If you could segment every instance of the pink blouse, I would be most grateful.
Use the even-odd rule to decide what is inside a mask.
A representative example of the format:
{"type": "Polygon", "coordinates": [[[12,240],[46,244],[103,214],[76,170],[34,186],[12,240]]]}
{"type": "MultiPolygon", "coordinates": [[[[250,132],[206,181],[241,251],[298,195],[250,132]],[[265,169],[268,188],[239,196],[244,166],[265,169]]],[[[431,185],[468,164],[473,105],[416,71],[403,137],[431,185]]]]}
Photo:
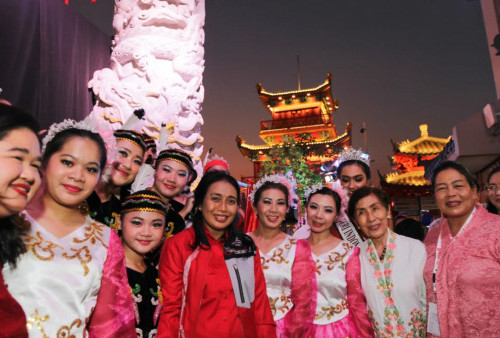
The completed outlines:
{"type": "Polygon", "coordinates": [[[424,270],[424,279],[426,284],[427,302],[437,303],[439,325],[441,337],[500,337],[500,216],[488,213],[483,207],[477,206],[474,214],[469,224],[454,240],[451,235],[447,221],[444,217],[439,224],[431,228],[425,240],[427,255],[427,260],[424,270]],[[436,248],[440,232],[442,245],[440,250],[438,268],[436,276],[436,293],[433,289],[433,270],[436,259],[436,248]]]}

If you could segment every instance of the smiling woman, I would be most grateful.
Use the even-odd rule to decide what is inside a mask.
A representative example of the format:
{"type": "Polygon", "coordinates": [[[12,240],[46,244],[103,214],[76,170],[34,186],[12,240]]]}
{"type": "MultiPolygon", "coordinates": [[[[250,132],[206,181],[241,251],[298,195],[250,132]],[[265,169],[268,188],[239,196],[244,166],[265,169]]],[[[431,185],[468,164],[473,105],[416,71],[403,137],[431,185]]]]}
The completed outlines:
{"type": "Polygon", "coordinates": [[[2,171],[0,178],[0,317],[5,324],[0,326],[0,337],[27,337],[26,319],[22,309],[7,291],[1,271],[2,265],[7,263],[15,266],[19,255],[26,251],[21,235],[25,231],[24,222],[19,222],[18,213],[24,209],[29,201],[34,195],[40,185],[40,145],[36,133],[38,129],[38,124],[33,117],[16,107],[0,104],[0,167],[2,171]]]}
{"type": "Polygon", "coordinates": [[[371,187],[363,187],[353,193],[349,202],[348,212],[351,218],[368,239],[359,245],[361,269],[361,283],[367,302],[370,318],[377,337],[396,336],[403,336],[422,337],[426,335],[425,308],[426,303],[423,270],[426,260],[426,254],[424,246],[421,242],[401,235],[396,234],[389,229],[389,223],[391,219],[390,200],[388,195],[380,189],[371,187]]]}
{"type": "Polygon", "coordinates": [[[117,235],[104,225],[91,219],[79,207],[95,188],[106,159],[106,149],[100,136],[84,123],[67,120],[51,127],[43,141],[45,151],[42,160],[43,186],[39,195],[28,207],[24,218],[31,226],[23,238],[27,252],[19,257],[17,266],[9,264],[2,269],[10,292],[23,308],[29,322],[38,324],[29,326],[30,335],[40,335],[54,337],[60,335],[73,336],[106,336],[117,334],[128,336],[135,334],[133,319],[132,299],[127,287],[123,249],[117,235]]]}
{"type": "Polygon", "coordinates": [[[266,295],[265,283],[260,262],[260,256],[251,238],[238,232],[235,227],[237,210],[240,196],[238,182],[226,172],[214,171],[204,175],[195,192],[195,215],[192,227],[167,240],[164,245],[160,263],[160,281],[163,286],[163,306],[158,329],[158,337],[197,336],[229,337],[276,337],[275,327],[268,299],[266,295]]]}
{"type": "Polygon", "coordinates": [[[252,205],[259,222],[257,229],[248,235],[255,241],[262,259],[263,270],[266,282],[267,293],[276,325],[277,337],[286,337],[285,318],[293,306],[290,293],[292,281],[292,268],[295,259],[296,245],[296,240],[282,231],[281,227],[291,202],[294,192],[295,184],[289,181],[286,176],[276,174],[262,177],[255,185],[254,192],[251,196],[252,205]]]}
{"type": "Polygon", "coordinates": [[[424,242],[427,250],[427,261],[423,270],[427,293],[428,313],[428,336],[456,337],[461,336],[500,337],[500,309],[498,305],[500,298],[498,283],[500,279],[500,216],[489,213],[478,203],[476,179],[462,165],[451,161],[445,161],[435,169],[432,179],[436,202],[444,217],[431,227],[424,242]]]}
{"type": "Polygon", "coordinates": [[[341,205],[341,198],[336,192],[327,187],[317,185],[308,190],[306,198],[306,218],[311,230],[309,239],[297,241],[297,251],[295,261],[302,263],[293,266],[291,298],[295,305],[287,319],[288,337],[373,337],[373,331],[366,310],[366,301],[360,285],[360,273],[359,250],[348,242],[340,240],[331,233],[331,229],[335,224],[341,205]]]}

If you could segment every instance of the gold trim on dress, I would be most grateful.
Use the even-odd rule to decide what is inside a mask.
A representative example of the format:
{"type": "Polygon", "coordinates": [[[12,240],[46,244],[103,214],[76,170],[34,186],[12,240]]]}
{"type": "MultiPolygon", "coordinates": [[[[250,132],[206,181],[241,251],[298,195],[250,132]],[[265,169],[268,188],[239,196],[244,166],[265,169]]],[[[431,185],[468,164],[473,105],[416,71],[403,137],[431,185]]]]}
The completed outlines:
{"type": "Polygon", "coordinates": [[[48,321],[50,317],[48,314],[42,317],[38,314],[38,309],[35,309],[35,310],[34,314],[33,314],[27,318],[27,328],[29,332],[36,324],[36,326],[40,331],[43,336],[43,338],[48,338],[47,334],[45,332],[41,323],[44,322],[48,321]]]}
{"type": "Polygon", "coordinates": [[[341,313],[348,308],[348,303],[347,301],[343,299],[340,303],[334,306],[326,307],[322,307],[321,310],[324,311],[315,315],[315,320],[321,319],[321,318],[325,317],[329,320],[334,317],[335,314],[339,314],[341,313]]]}
{"type": "Polygon", "coordinates": [[[32,252],[38,259],[46,261],[50,261],[54,258],[55,254],[53,250],[56,248],[64,249],[62,247],[49,241],[44,240],[41,235],[41,234],[38,230],[34,237],[30,235],[25,236],[25,240],[26,250],[32,252]]]}
{"type": "Polygon", "coordinates": [[[71,334],[71,331],[73,327],[78,328],[82,325],[82,321],[80,319],[75,319],[70,325],[70,326],[61,326],[57,332],[57,338],[72,338],[77,337],[73,334],[71,334]]]}

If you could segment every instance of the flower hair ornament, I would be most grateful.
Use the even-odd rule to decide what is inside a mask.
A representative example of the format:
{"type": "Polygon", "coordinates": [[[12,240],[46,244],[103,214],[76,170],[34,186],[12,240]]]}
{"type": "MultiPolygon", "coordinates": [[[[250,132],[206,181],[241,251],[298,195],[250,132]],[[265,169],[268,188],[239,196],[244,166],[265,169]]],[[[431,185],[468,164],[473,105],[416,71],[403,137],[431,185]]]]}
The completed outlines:
{"type": "Polygon", "coordinates": [[[347,210],[349,199],[346,191],[342,186],[339,181],[340,180],[337,180],[332,183],[331,184],[331,189],[337,193],[341,199],[341,210],[347,210]]]}
{"type": "Polygon", "coordinates": [[[106,148],[107,154],[106,162],[105,166],[102,170],[102,172],[100,180],[105,183],[109,182],[112,172],[112,166],[116,159],[116,139],[114,135],[114,130],[112,129],[110,124],[98,118],[93,115],[89,115],[83,120],[88,125],[93,127],[103,140],[106,148]]]}
{"type": "Polygon", "coordinates": [[[44,153],[47,145],[57,134],[65,130],[73,128],[77,129],[81,129],[90,131],[94,133],[98,133],[97,129],[92,126],[84,121],[77,121],[70,119],[66,119],[59,123],[53,123],[49,128],[46,134],[42,140],[42,153],[44,153]]]}
{"type": "Polygon", "coordinates": [[[337,161],[336,160],[337,167],[343,162],[351,160],[355,160],[360,161],[364,163],[369,167],[370,165],[370,159],[369,155],[365,153],[360,149],[349,148],[349,149],[343,151],[340,155],[337,161]]]}
{"type": "Polygon", "coordinates": [[[249,195],[252,205],[254,204],[255,194],[262,186],[268,182],[284,185],[288,191],[288,203],[289,207],[296,207],[298,199],[296,192],[296,183],[295,179],[290,171],[285,175],[276,174],[270,175],[266,175],[257,182],[254,186],[253,190],[249,195]]]}
{"type": "Polygon", "coordinates": [[[320,190],[325,187],[323,183],[317,183],[305,189],[304,194],[304,199],[306,203],[308,201],[310,196],[320,190]]]}

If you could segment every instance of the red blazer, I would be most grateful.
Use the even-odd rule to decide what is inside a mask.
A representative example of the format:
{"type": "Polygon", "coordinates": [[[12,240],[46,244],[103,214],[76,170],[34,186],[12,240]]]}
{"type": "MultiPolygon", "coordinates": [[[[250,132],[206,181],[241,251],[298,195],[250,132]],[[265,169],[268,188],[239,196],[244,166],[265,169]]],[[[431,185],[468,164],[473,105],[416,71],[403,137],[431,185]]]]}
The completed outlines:
{"type": "MultiPolygon", "coordinates": [[[[196,332],[198,320],[212,249],[204,250],[200,249],[192,250],[191,246],[195,237],[193,228],[189,228],[167,240],[164,245],[159,265],[160,281],[163,298],[163,305],[158,328],[158,337],[193,337],[197,335],[210,334],[207,332],[196,332]],[[186,282],[187,286],[184,297],[183,290],[186,282]],[[178,332],[182,326],[183,333],[178,332]]],[[[266,292],[266,286],[260,262],[260,257],[257,251],[254,261],[255,297],[249,308],[236,306],[238,315],[242,325],[243,337],[276,337],[276,330],[266,292]]],[[[214,327],[227,324],[215,317],[212,322],[214,327]]],[[[228,323],[233,326],[236,323],[228,323]]]]}

